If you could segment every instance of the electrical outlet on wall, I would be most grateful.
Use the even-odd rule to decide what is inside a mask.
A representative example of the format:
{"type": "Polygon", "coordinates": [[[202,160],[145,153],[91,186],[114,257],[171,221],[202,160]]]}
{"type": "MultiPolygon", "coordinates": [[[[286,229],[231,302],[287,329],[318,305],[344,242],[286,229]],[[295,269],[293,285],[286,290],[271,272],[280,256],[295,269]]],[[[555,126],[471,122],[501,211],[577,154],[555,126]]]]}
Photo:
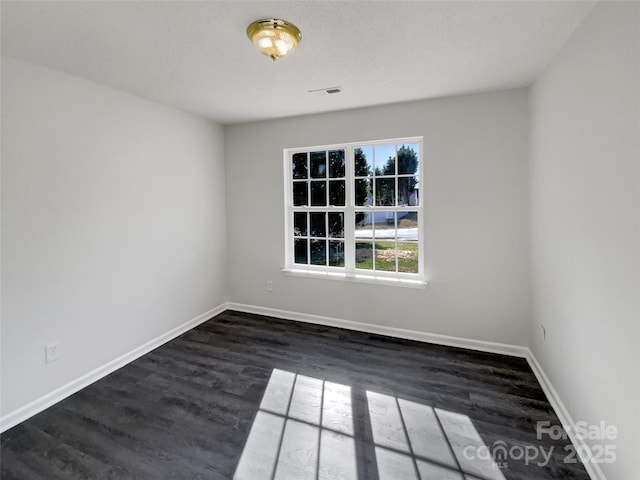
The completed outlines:
{"type": "Polygon", "coordinates": [[[59,342],[54,342],[45,346],[45,359],[46,363],[49,363],[54,361],[58,359],[59,357],[59,351],[60,347],[59,346],[59,342]]]}
{"type": "Polygon", "coordinates": [[[269,292],[273,292],[273,282],[272,280],[268,280],[267,283],[267,291],[269,292]]]}

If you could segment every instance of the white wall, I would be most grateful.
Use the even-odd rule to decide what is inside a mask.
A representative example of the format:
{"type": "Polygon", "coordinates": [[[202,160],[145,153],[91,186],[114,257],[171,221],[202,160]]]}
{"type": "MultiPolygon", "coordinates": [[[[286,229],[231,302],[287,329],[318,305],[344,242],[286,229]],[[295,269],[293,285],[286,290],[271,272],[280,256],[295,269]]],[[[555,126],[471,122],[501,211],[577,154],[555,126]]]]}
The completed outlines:
{"type": "Polygon", "coordinates": [[[80,79],[2,57],[2,411],[4,415],[226,301],[225,270],[226,249],[223,128],[193,116],[80,79]],[[48,365],[44,361],[44,345],[59,340],[62,358],[48,365]]]}
{"type": "Polygon", "coordinates": [[[228,241],[230,297],[234,302],[434,333],[521,345],[528,344],[529,298],[528,164],[528,113],[527,90],[507,91],[401,104],[225,127],[225,156],[227,164],[228,241]],[[425,207],[426,269],[429,285],[423,290],[307,278],[286,277],[280,272],[284,264],[283,148],[379,139],[424,135],[425,177],[421,194],[425,207]],[[266,280],[274,280],[274,293],[266,292],[266,280]]]}
{"type": "MultiPolygon", "coordinates": [[[[597,424],[601,421],[618,427],[617,463],[601,466],[610,480],[640,478],[638,456],[640,445],[640,328],[639,144],[640,122],[639,32],[640,3],[605,2],[596,6],[532,89],[531,211],[533,284],[532,350],[560,395],[574,420],[597,424]],[[539,325],[546,327],[547,339],[542,342],[539,325]]],[[[595,440],[592,444],[609,444],[607,440],[595,440]]]]}

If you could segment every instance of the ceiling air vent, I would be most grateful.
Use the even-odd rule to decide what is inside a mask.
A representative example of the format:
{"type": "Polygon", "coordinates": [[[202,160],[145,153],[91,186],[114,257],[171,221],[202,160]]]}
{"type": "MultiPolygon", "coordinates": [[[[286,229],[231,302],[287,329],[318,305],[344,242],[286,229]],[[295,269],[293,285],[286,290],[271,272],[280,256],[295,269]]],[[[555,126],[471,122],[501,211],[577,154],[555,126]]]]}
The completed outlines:
{"type": "Polygon", "coordinates": [[[340,86],[336,86],[334,87],[330,87],[319,89],[314,90],[310,90],[309,93],[313,95],[320,95],[333,94],[340,93],[342,90],[340,86]]]}

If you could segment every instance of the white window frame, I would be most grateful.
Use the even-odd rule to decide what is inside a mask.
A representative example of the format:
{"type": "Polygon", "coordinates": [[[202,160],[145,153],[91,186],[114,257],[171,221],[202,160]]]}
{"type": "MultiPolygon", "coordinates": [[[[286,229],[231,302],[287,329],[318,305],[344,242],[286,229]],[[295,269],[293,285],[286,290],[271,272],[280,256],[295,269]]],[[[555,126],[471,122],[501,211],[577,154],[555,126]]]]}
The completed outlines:
{"type": "MultiPolygon", "coordinates": [[[[417,175],[422,188],[424,185],[423,167],[424,163],[423,144],[423,136],[348,143],[305,147],[287,148],[283,149],[284,178],[285,252],[285,265],[282,271],[287,275],[324,278],[339,280],[422,288],[426,285],[424,258],[424,220],[423,216],[424,188],[419,189],[418,206],[355,206],[355,175],[353,162],[355,149],[362,147],[372,147],[391,144],[419,144],[417,175]],[[294,154],[304,152],[338,150],[345,150],[345,206],[326,206],[316,207],[309,205],[303,208],[309,212],[344,212],[344,243],[345,267],[295,264],[294,260],[294,237],[293,214],[297,207],[293,206],[292,189],[293,179],[292,158],[294,154]],[[417,212],[418,220],[418,273],[395,272],[355,269],[355,211],[366,211],[371,212],[388,210],[417,212]]],[[[398,182],[397,165],[396,161],[396,196],[398,182]]]]}

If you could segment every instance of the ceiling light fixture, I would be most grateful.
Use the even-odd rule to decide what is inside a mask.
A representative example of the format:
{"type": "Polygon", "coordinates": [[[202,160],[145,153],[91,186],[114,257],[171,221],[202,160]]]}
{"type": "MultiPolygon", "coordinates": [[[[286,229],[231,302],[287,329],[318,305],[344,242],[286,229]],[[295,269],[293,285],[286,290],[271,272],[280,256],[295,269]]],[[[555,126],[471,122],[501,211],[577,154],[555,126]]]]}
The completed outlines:
{"type": "Polygon", "coordinates": [[[261,19],[250,24],[247,28],[247,35],[259,52],[269,57],[274,61],[279,58],[285,56],[293,51],[301,40],[302,36],[300,31],[296,26],[289,22],[278,19],[261,19]]]}

